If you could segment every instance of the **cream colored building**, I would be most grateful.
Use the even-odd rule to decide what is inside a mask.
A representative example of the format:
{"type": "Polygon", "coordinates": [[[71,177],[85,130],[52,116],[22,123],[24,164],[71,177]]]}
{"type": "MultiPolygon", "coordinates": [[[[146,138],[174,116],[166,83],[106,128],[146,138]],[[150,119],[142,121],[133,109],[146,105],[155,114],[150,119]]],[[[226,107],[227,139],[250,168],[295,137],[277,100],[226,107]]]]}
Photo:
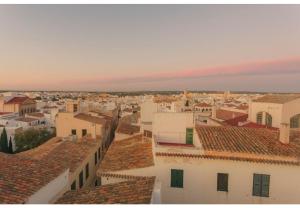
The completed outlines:
{"type": "Polygon", "coordinates": [[[4,112],[19,113],[20,116],[22,116],[26,114],[27,113],[31,113],[36,111],[36,102],[33,100],[27,97],[0,97],[0,112],[4,112]]]}
{"type": "Polygon", "coordinates": [[[249,111],[249,120],[252,122],[273,127],[280,128],[282,124],[287,124],[294,128],[299,128],[300,112],[300,95],[267,95],[250,102],[249,111]]]}
{"type": "MultiPolygon", "coordinates": [[[[259,129],[253,128],[213,126],[196,126],[193,122],[192,113],[155,113],[153,121],[153,134],[151,139],[144,137],[140,142],[152,141],[152,159],[148,151],[144,152],[146,147],[141,146],[139,150],[133,147],[124,151],[128,156],[120,157],[113,153],[122,151],[122,144],[113,142],[112,147],[120,146],[119,151],[109,149],[103,161],[103,166],[97,171],[103,185],[117,182],[137,176],[155,176],[161,185],[161,202],[169,204],[178,203],[221,204],[244,203],[300,203],[299,193],[300,189],[300,160],[299,140],[290,140],[286,138],[285,129],[279,129],[284,133],[263,128],[259,129]],[[131,166],[130,158],[134,159],[135,166],[131,166]],[[129,163],[127,167],[121,166],[117,164],[129,163]],[[108,166],[115,160],[117,165],[108,166]],[[141,153],[145,157],[138,157],[141,153]]],[[[127,139],[122,139],[123,143],[127,139]]]]}
{"type": "Polygon", "coordinates": [[[99,137],[103,135],[105,128],[106,121],[103,118],[89,115],[90,114],[81,113],[77,114],[65,112],[61,112],[57,114],[56,119],[56,128],[57,136],[60,137],[68,137],[73,135],[77,137],[78,138],[82,138],[83,136],[87,136],[87,135],[93,138],[99,137]]]}

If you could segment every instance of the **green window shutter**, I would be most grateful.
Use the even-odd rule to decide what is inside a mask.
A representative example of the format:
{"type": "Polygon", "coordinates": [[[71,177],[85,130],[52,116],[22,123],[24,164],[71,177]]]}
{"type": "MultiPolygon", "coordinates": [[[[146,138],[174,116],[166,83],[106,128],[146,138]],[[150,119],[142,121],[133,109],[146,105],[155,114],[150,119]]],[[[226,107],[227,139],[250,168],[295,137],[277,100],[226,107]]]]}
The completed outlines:
{"type": "Polygon", "coordinates": [[[253,177],[253,191],[252,195],[255,196],[260,196],[261,194],[261,174],[254,174],[253,177]]]}
{"type": "Polygon", "coordinates": [[[193,144],[193,128],[186,128],[186,144],[193,144]]]}
{"type": "Polygon", "coordinates": [[[177,186],[177,182],[176,179],[177,175],[176,170],[173,170],[172,168],[171,173],[171,187],[176,187],[177,186]]]}
{"type": "Polygon", "coordinates": [[[227,192],[228,190],[228,174],[224,173],[218,173],[217,176],[217,191],[223,191],[227,192]]]}
{"type": "Polygon", "coordinates": [[[171,169],[171,187],[173,187],[182,188],[183,186],[183,170],[181,170],[171,169]]]}
{"type": "Polygon", "coordinates": [[[177,183],[178,187],[181,187],[182,189],[183,185],[183,170],[178,170],[177,175],[177,183]]]}
{"type": "Polygon", "coordinates": [[[262,175],[262,179],[261,192],[261,196],[265,197],[269,197],[269,191],[270,179],[270,175],[262,175]]]}

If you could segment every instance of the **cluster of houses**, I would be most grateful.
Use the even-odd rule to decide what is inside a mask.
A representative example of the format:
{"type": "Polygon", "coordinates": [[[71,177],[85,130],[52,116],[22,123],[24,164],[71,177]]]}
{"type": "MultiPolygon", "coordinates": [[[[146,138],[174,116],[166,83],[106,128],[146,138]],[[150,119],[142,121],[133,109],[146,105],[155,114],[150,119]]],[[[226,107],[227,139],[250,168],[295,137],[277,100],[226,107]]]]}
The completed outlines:
{"type": "MultiPolygon", "coordinates": [[[[205,204],[210,203],[300,203],[298,192],[300,185],[298,178],[300,171],[300,95],[294,94],[241,95],[237,96],[229,92],[219,95],[195,95],[184,91],[181,95],[129,97],[120,98],[103,94],[75,100],[66,100],[64,109],[56,112],[53,117],[56,130],[56,137],[33,149],[12,155],[0,153],[0,198],[0,203],[56,203],[60,204],[121,203],[205,204]],[[32,171],[38,176],[32,178],[32,171]]],[[[34,119],[52,110],[52,106],[37,110],[33,107],[20,106],[15,109],[33,109],[33,112],[27,112],[22,116],[19,111],[3,114],[4,118],[17,118],[6,120],[34,119]]],[[[43,123],[32,125],[50,124],[46,117],[43,123]]],[[[29,106],[33,104],[27,98],[25,103],[29,106]]]]}

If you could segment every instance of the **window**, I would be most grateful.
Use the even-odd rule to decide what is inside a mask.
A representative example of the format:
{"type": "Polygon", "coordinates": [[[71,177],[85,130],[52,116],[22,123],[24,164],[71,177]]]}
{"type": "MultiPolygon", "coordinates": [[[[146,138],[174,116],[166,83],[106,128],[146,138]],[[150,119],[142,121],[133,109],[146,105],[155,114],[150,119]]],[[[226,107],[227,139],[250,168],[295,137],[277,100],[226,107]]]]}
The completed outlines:
{"type": "Polygon", "coordinates": [[[76,180],[74,181],[73,182],[71,186],[71,190],[76,190],[76,180]]]}
{"type": "Polygon", "coordinates": [[[299,128],[300,114],[299,114],[295,116],[293,116],[290,120],[290,128],[299,128]]]}
{"type": "Polygon", "coordinates": [[[94,156],[95,162],[95,166],[97,163],[97,152],[95,152],[94,156]]]}
{"type": "Polygon", "coordinates": [[[73,104],[73,112],[77,112],[78,109],[78,105],[77,104],[73,104]]]}
{"type": "Polygon", "coordinates": [[[262,124],[262,116],[263,116],[262,112],[258,112],[260,113],[257,113],[256,120],[257,125],[258,124],[262,124]]]}
{"type": "Polygon", "coordinates": [[[269,197],[269,193],[270,179],[270,175],[260,174],[254,174],[253,177],[253,191],[252,195],[255,196],[265,197],[269,197]]]}
{"type": "Polygon", "coordinates": [[[193,128],[186,128],[186,144],[193,144],[193,128]]]}
{"type": "Polygon", "coordinates": [[[76,135],[76,129],[72,129],[71,132],[72,135],[76,135]]]}
{"type": "Polygon", "coordinates": [[[82,188],[83,184],[83,171],[81,171],[79,177],[79,188],[82,188]]]}
{"type": "Polygon", "coordinates": [[[272,116],[268,113],[266,113],[266,116],[265,120],[266,126],[267,126],[271,127],[272,125],[272,116]]]}
{"type": "Polygon", "coordinates": [[[87,134],[87,130],[86,129],[82,129],[82,137],[86,136],[87,134]]]}
{"type": "Polygon", "coordinates": [[[171,187],[182,188],[183,188],[183,170],[175,169],[171,169],[171,187]]]}
{"type": "Polygon", "coordinates": [[[89,176],[89,163],[87,163],[85,167],[86,176],[86,180],[89,176]]]}
{"type": "Polygon", "coordinates": [[[223,191],[228,192],[228,174],[226,173],[218,173],[217,176],[217,191],[223,191]]]}

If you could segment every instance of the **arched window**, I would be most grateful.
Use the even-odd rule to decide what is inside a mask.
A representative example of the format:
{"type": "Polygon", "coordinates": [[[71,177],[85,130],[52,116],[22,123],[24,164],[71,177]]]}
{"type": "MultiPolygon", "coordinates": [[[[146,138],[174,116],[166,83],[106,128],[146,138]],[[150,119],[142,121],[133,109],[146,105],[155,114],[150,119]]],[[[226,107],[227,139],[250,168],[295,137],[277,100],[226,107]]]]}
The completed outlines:
{"type": "Polygon", "coordinates": [[[300,121],[300,114],[298,114],[296,115],[292,117],[291,116],[290,123],[290,128],[299,128],[300,126],[299,127],[300,121]]]}
{"type": "Polygon", "coordinates": [[[272,125],[272,116],[268,113],[266,113],[266,116],[265,120],[266,126],[267,126],[271,127],[272,125]]]}
{"type": "Polygon", "coordinates": [[[263,114],[264,113],[260,112],[258,114],[257,112],[256,119],[256,123],[258,124],[262,124],[262,118],[263,114]]]}

